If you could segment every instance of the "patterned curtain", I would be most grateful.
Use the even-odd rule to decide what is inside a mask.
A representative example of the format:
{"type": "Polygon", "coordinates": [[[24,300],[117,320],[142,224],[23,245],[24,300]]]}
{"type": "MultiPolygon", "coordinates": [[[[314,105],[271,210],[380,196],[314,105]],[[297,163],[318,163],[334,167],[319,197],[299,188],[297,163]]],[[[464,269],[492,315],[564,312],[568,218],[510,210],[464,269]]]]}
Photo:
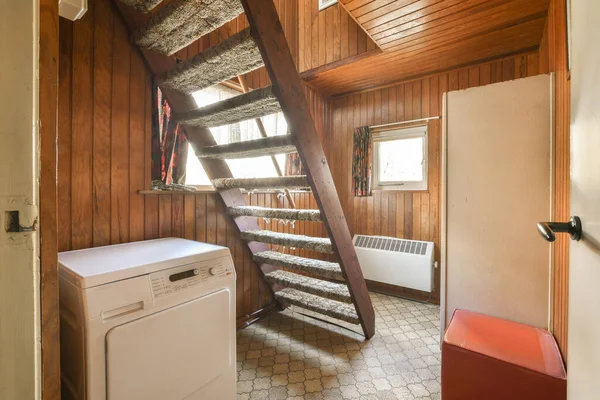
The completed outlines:
{"type": "Polygon", "coordinates": [[[354,140],[353,155],[352,170],[354,194],[357,197],[372,196],[372,190],[371,186],[372,178],[372,134],[370,129],[367,125],[363,127],[356,128],[354,132],[354,140]]]}
{"type": "Polygon", "coordinates": [[[187,161],[187,149],[188,151],[187,139],[180,128],[179,124],[174,124],[171,120],[171,109],[161,90],[154,84],[154,119],[152,137],[152,180],[159,180],[166,184],[181,184],[185,183],[185,169],[187,161]]]}
{"type": "Polygon", "coordinates": [[[285,163],[285,168],[284,175],[287,176],[301,175],[305,175],[305,172],[299,156],[297,153],[286,154],[285,163]]]}

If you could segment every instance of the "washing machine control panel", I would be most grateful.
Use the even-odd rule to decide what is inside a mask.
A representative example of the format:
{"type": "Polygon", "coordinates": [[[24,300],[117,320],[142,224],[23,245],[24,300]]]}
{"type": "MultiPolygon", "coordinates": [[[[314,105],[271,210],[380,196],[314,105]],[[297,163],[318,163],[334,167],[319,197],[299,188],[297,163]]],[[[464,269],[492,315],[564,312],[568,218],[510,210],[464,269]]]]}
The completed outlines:
{"type": "Polygon", "coordinates": [[[224,278],[233,274],[233,267],[228,257],[221,258],[200,263],[196,263],[150,274],[150,280],[154,298],[159,298],[197,287],[199,285],[209,283],[224,278]]]}

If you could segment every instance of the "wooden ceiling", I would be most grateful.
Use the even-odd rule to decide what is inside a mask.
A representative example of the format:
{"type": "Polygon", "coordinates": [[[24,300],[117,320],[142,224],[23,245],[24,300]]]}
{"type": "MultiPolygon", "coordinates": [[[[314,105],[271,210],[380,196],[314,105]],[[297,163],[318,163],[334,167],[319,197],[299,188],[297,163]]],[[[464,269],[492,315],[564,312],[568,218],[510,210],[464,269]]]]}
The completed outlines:
{"type": "Polygon", "coordinates": [[[383,52],[365,59],[331,70],[320,72],[306,78],[309,83],[329,95],[349,92],[389,83],[535,49],[539,46],[550,0],[340,0],[341,4],[381,48],[383,52]]]}

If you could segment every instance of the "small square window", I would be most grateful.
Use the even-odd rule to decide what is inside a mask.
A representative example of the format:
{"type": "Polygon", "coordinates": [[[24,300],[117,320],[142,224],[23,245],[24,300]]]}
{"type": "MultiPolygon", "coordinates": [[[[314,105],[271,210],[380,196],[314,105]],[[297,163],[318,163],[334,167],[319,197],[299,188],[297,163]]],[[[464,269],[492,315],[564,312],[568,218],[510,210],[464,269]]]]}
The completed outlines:
{"type": "Polygon", "coordinates": [[[408,191],[427,190],[427,126],[414,127],[373,133],[373,188],[377,190],[404,190],[408,191]]]}

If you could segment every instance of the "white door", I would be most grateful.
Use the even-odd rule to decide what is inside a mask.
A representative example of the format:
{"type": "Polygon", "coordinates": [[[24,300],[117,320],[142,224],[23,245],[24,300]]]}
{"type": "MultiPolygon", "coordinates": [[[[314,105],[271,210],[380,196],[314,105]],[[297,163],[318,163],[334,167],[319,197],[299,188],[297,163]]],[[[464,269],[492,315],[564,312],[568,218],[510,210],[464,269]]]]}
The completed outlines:
{"type": "Polygon", "coordinates": [[[39,144],[38,94],[39,72],[38,48],[39,44],[39,1],[13,1],[0,1],[0,86],[0,119],[3,123],[0,129],[0,380],[0,399],[36,399],[41,397],[40,307],[39,240],[37,229],[27,232],[6,232],[8,212],[19,211],[19,226],[34,227],[38,216],[39,144]]]}
{"type": "Polygon", "coordinates": [[[600,0],[572,0],[572,52],[573,62],[571,72],[572,95],[571,108],[571,214],[580,216],[584,232],[582,242],[571,242],[570,260],[569,315],[568,371],[568,397],[572,400],[598,400],[600,391],[600,47],[600,0]]]}
{"type": "Polygon", "coordinates": [[[535,227],[537,222],[550,219],[551,181],[551,78],[548,74],[448,93],[446,108],[445,219],[445,234],[443,299],[446,325],[455,309],[464,309],[543,328],[548,327],[549,281],[549,244],[540,239],[535,227]]]}

